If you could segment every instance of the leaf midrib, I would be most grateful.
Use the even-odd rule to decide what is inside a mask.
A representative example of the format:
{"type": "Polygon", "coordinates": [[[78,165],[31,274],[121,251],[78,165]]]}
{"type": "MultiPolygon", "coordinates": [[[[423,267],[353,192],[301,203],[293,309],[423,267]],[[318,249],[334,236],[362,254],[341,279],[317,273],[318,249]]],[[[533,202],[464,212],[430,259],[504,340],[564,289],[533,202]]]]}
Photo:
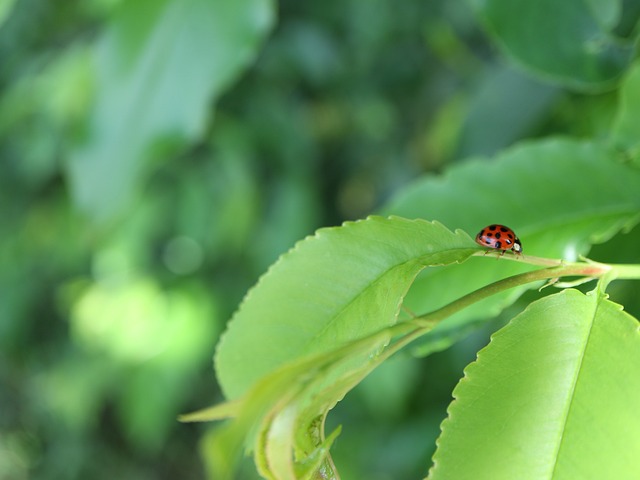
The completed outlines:
{"type": "Polygon", "coordinates": [[[583,368],[585,357],[591,343],[590,340],[592,332],[601,303],[598,298],[593,312],[589,329],[585,337],[585,344],[577,366],[572,384],[569,392],[567,404],[563,415],[564,421],[560,432],[560,436],[555,453],[555,457],[552,469],[551,470],[550,479],[554,479],[565,440],[565,435],[569,418],[570,418],[575,398],[575,393],[583,368]]]}

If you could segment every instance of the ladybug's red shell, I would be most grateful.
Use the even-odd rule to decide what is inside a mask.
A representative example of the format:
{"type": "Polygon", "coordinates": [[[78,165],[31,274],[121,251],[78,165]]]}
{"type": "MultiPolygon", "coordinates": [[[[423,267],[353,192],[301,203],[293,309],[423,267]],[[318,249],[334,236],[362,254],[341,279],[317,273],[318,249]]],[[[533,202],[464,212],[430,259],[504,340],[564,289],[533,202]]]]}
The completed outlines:
{"type": "Polygon", "coordinates": [[[501,250],[503,253],[508,250],[513,250],[516,254],[520,254],[522,251],[522,246],[520,241],[513,231],[509,228],[503,225],[492,224],[482,229],[476,236],[475,240],[479,245],[490,248],[501,250]]]}

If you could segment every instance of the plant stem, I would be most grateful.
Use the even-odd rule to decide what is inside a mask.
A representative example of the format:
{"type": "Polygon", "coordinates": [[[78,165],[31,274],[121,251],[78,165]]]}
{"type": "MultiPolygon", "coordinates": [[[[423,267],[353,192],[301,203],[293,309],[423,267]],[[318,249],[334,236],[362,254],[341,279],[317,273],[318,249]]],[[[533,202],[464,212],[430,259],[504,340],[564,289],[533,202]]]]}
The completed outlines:
{"type": "Polygon", "coordinates": [[[640,279],[640,265],[604,264],[592,261],[584,262],[566,262],[562,260],[528,256],[524,258],[513,255],[504,258],[517,261],[523,260],[531,264],[550,267],[515,275],[493,283],[468,294],[435,311],[414,318],[406,322],[398,324],[391,328],[393,334],[402,336],[384,352],[384,356],[390,356],[409,343],[433,329],[438,323],[472,304],[489,296],[517,286],[542,280],[549,280],[569,276],[582,276],[588,278],[600,278],[607,275],[612,279],[640,279]]]}
{"type": "Polygon", "coordinates": [[[556,263],[554,267],[536,270],[509,277],[486,286],[468,294],[453,302],[433,312],[415,318],[413,322],[417,324],[423,321],[440,321],[448,317],[462,309],[486,297],[514,287],[537,281],[544,280],[553,279],[565,276],[576,276],[599,277],[609,272],[612,267],[607,265],[600,264],[576,263],[560,266],[556,263]]]}
{"type": "Polygon", "coordinates": [[[610,264],[611,272],[612,276],[616,279],[640,279],[640,265],[634,264],[610,264]]]}

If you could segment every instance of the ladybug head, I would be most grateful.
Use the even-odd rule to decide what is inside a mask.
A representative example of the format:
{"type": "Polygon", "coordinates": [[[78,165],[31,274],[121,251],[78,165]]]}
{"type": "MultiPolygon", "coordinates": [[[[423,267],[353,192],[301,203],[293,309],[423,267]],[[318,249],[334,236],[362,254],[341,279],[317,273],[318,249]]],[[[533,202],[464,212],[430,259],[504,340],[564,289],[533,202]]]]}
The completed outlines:
{"type": "Polygon", "coordinates": [[[518,254],[522,253],[522,246],[519,239],[517,237],[514,241],[514,244],[512,248],[514,252],[518,254]]]}

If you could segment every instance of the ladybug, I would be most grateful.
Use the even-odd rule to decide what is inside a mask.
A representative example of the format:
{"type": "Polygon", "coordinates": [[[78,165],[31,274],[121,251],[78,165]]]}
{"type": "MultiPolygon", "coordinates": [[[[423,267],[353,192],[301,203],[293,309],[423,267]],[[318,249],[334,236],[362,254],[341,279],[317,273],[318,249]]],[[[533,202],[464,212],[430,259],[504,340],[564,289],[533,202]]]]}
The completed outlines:
{"type": "Polygon", "coordinates": [[[508,250],[513,250],[514,253],[518,255],[522,253],[522,246],[520,241],[513,231],[508,226],[493,224],[482,229],[476,236],[475,240],[480,246],[496,249],[502,251],[501,256],[508,250]]]}

